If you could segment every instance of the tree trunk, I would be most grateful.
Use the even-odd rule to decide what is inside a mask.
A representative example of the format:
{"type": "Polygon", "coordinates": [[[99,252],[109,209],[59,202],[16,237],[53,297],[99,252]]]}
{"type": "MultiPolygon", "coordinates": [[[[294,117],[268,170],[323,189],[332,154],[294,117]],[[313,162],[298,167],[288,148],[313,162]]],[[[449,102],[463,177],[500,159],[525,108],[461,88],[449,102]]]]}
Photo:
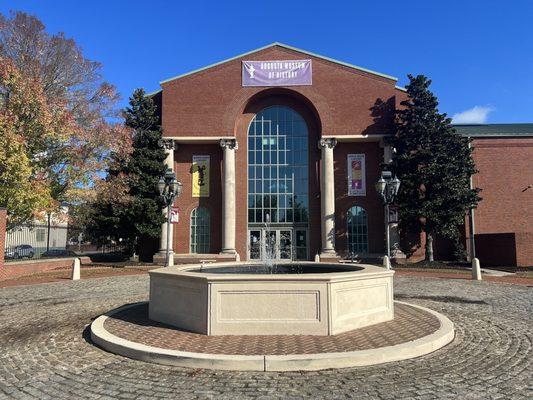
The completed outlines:
{"type": "Polygon", "coordinates": [[[433,248],[433,240],[431,232],[426,232],[426,250],[425,255],[426,257],[426,261],[432,262],[434,261],[433,248]]]}

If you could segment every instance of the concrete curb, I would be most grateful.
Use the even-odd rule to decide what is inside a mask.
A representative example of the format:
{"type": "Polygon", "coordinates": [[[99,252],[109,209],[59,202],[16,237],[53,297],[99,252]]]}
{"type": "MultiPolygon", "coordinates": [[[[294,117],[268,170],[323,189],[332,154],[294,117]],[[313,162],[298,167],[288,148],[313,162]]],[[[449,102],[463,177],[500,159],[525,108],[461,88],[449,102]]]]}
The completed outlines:
{"type": "Polygon", "coordinates": [[[443,347],[453,341],[455,336],[454,325],[447,317],[430,309],[404,302],[396,302],[402,304],[406,304],[429,313],[437,317],[440,323],[440,328],[432,334],[415,340],[397,345],[373,349],[348,352],[309,354],[277,355],[228,355],[186,352],[159,348],[132,342],[113,335],[104,329],[104,321],[114,314],[128,308],[136,306],[143,303],[126,305],[111,311],[97,318],[91,325],[91,338],[93,342],[107,351],[137,360],[173,366],[225,370],[254,371],[312,371],[333,368],[360,367],[415,358],[431,353],[443,347]]]}

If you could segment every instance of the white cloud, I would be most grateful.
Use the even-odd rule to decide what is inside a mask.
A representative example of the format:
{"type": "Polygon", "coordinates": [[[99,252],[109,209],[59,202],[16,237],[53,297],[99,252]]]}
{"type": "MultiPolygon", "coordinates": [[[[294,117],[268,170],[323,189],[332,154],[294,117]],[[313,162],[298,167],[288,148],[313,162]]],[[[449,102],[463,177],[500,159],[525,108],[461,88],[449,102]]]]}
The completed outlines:
{"type": "Polygon", "coordinates": [[[453,124],[479,124],[486,123],[488,116],[490,112],[494,111],[494,107],[476,106],[475,107],[453,115],[452,120],[453,124]]]}

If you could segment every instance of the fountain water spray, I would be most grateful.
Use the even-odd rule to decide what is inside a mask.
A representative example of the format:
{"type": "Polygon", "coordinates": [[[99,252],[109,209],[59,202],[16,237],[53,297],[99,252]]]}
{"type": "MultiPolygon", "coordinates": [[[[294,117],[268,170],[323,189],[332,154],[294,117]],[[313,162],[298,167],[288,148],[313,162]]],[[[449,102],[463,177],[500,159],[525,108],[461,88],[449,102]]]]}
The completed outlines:
{"type": "Polygon", "coordinates": [[[267,267],[268,272],[272,273],[274,272],[276,257],[276,239],[275,235],[272,235],[270,224],[270,214],[266,213],[265,218],[265,228],[264,232],[265,236],[265,241],[264,250],[261,254],[261,260],[263,264],[267,267]]]}

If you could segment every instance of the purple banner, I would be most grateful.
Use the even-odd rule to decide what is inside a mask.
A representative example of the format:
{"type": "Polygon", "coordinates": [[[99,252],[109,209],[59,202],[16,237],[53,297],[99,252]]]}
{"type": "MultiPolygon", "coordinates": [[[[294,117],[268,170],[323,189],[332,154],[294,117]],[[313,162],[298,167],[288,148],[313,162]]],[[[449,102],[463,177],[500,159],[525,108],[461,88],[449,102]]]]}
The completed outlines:
{"type": "Polygon", "coordinates": [[[242,61],[242,86],[289,86],[312,85],[312,64],[311,60],[280,60],[276,61],[242,61]]]}

